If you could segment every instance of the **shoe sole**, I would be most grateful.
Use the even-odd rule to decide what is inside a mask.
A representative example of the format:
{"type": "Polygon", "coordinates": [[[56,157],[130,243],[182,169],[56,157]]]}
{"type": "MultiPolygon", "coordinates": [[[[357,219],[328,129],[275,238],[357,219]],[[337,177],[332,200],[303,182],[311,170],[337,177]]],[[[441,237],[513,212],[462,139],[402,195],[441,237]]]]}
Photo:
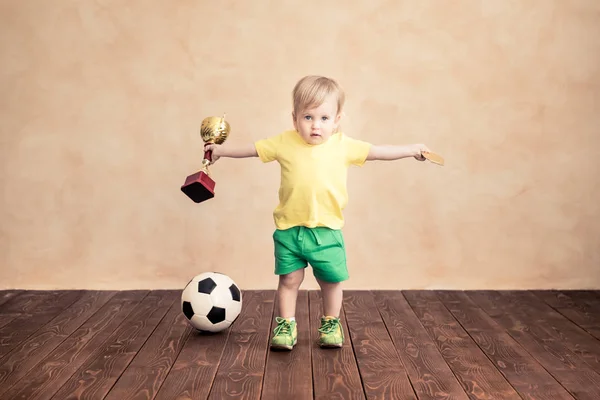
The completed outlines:
{"type": "Polygon", "coordinates": [[[339,344],[320,344],[318,345],[322,348],[339,348],[343,347],[343,343],[339,344]]]}
{"type": "Polygon", "coordinates": [[[273,350],[292,350],[295,345],[297,344],[297,340],[296,339],[292,345],[272,345],[269,347],[273,350]]]}

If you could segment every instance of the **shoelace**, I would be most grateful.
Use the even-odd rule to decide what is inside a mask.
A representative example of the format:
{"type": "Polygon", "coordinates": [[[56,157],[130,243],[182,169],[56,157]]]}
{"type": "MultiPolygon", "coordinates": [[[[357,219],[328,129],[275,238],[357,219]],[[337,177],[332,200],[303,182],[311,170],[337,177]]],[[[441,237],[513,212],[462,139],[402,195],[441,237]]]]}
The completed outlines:
{"type": "Polygon", "coordinates": [[[339,324],[339,320],[337,319],[329,319],[331,320],[326,320],[323,324],[318,330],[320,332],[325,333],[327,334],[332,332],[336,329],[339,324]]]}
{"type": "Polygon", "coordinates": [[[276,335],[280,335],[280,334],[284,335],[292,333],[291,332],[291,322],[285,319],[280,317],[276,317],[276,321],[278,324],[274,330],[274,334],[276,335]]]}

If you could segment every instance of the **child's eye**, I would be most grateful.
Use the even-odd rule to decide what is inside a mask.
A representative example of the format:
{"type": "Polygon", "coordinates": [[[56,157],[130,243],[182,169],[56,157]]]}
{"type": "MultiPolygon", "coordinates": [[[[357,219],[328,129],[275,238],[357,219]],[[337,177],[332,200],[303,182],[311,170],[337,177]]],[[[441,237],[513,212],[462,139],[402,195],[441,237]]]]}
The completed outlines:
{"type": "Polygon", "coordinates": [[[306,120],[310,120],[312,118],[310,116],[306,116],[304,117],[306,120]]]}
{"type": "Polygon", "coordinates": [[[322,117],[322,119],[323,121],[327,121],[329,118],[325,116],[326,117],[322,117]]]}

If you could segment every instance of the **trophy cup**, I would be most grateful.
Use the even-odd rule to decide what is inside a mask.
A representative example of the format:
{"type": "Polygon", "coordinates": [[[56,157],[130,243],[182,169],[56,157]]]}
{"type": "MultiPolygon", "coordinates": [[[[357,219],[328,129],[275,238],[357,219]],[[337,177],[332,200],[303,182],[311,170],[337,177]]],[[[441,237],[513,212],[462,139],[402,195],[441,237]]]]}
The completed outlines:
{"type": "MultiPolygon", "coordinates": [[[[186,195],[196,203],[199,203],[214,197],[215,181],[209,175],[208,166],[212,160],[211,157],[211,151],[205,151],[201,170],[187,177],[181,189],[186,195]]],[[[230,127],[229,123],[225,121],[225,115],[222,117],[208,117],[203,120],[201,126],[201,137],[205,144],[222,144],[227,138],[230,132],[230,127]]]]}

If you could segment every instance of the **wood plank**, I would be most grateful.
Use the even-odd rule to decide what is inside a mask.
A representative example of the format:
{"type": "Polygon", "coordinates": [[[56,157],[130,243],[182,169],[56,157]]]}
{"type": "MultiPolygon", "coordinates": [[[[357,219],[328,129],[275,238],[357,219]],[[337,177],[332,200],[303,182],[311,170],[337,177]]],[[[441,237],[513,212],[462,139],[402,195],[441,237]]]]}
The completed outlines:
{"type": "Polygon", "coordinates": [[[37,400],[42,399],[46,400],[52,398],[61,387],[97,350],[115,331],[119,326],[140,303],[148,293],[148,291],[127,291],[118,293],[85,323],[64,341],[23,378],[10,388],[3,396],[8,399],[37,400]]]}
{"type": "Polygon", "coordinates": [[[116,291],[86,291],[79,300],[59,314],[50,322],[26,340],[18,345],[0,361],[0,395],[22,378],[61,343],[92,316],[115,295],[116,291]]]}
{"type": "Polygon", "coordinates": [[[600,290],[564,290],[563,292],[572,298],[586,303],[596,310],[600,312],[600,290]]]}
{"type": "Polygon", "coordinates": [[[368,291],[347,291],[344,296],[344,311],[349,331],[349,335],[353,347],[364,389],[367,399],[417,399],[407,374],[406,368],[396,352],[394,345],[376,306],[374,294],[368,291]]]}
{"type": "Polygon", "coordinates": [[[0,308],[0,314],[29,314],[35,311],[36,308],[40,305],[46,303],[57,296],[64,294],[65,291],[55,290],[51,291],[27,290],[15,296],[11,296],[0,308]]]}
{"type": "Polygon", "coordinates": [[[24,290],[4,290],[0,291],[0,313],[2,313],[2,305],[12,298],[25,292],[24,290]]]}
{"type": "Polygon", "coordinates": [[[192,329],[181,309],[181,305],[179,292],[176,292],[176,299],[170,309],[130,364],[109,392],[105,400],[153,399],[166,378],[180,352],[192,329]]]}
{"type": "Polygon", "coordinates": [[[502,298],[513,314],[522,316],[530,321],[534,321],[543,327],[552,338],[562,341],[570,346],[573,352],[578,355],[596,372],[600,374],[600,344],[597,339],[549,306],[529,291],[498,291],[502,298]]]}
{"type": "Polygon", "coordinates": [[[171,307],[174,301],[180,297],[180,292],[175,290],[166,291],[160,290],[152,290],[128,317],[114,332],[103,345],[99,347],[77,371],[70,378],[55,395],[56,398],[104,398],[119,377],[171,307]]]}
{"type": "Polygon", "coordinates": [[[260,398],[265,368],[266,356],[268,349],[269,333],[274,310],[275,290],[262,290],[254,293],[250,300],[244,303],[246,314],[231,327],[231,332],[226,345],[227,349],[223,354],[208,399],[255,399],[260,398]]]}
{"type": "Polygon", "coordinates": [[[246,307],[246,303],[252,303],[253,291],[242,291],[242,310],[236,321],[227,330],[216,333],[202,333],[195,330],[191,331],[180,353],[157,394],[156,400],[189,400],[206,399],[211,389],[213,381],[228,339],[234,326],[245,318],[250,309],[246,307]]]}
{"type": "MultiPolygon", "coordinates": [[[[29,338],[33,334],[43,327],[65,309],[82,297],[84,291],[59,291],[53,296],[44,301],[40,301],[35,308],[29,313],[20,315],[0,329],[0,359],[20,344],[29,338]]],[[[39,295],[43,298],[46,299],[44,295],[39,295]]]]}
{"type": "MultiPolygon", "coordinates": [[[[0,308],[0,329],[17,318],[23,321],[31,320],[33,311],[34,313],[40,305],[46,304],[54,298],[62,293],[61,291],[22,291],[14,295],[7,295],[4,302],[0,308]]],[[[13,332],[10,328],[7,332],[13,332]]]]}
{"type": "Polygon", "coordinates": [[[519,304],[511,305],[507,298],[497,291],[470,291],[466,293],[471,300],[481,308],[500,325],[560,383],[574,397],[579,400],[596,400],[600,398],[600,376],[590,368],[588,364],[571,350],[568,345],[552,337],[542,324],[532,320],[529,316],[523,314],[518,310],[528,306],[519,304]]]}
{"type": "MultiPolygon", "coordinates": [[[[297,320],[298,342],[292,351],[268,351],[262,393],[262,398],[269,399],[308,400],[313,398],[311,369],[307,367],[311,364],[311,357],[312,343],[310,329],[308,294],[307,290],[301,290],[298,295],[295,319],[297,320]]],[[[275,318],[273,318],[269,338],[276,326],[275,318]]],[[[278,310],[278,303],[276,298],[274,309],[278,310]]]]}
{"type": "Polygon", "coordinates": [[[600,340],[600,311],[593,309],[592,305],[580,298],[576,298],[576,294],[572,297],[567,292],[554,290],[531,291],[539,298],[558,312],[599,340],[600,340]]]}
{"type": "Polygon", "coordinates": [[[518,394],[505,378],[494,366],[473,340],[458,323],[452,315],[439,300],[432,291],[404,291],[403,294],[426,330],[438,347],[442,355],[454,373],[458,378],[470,398],[479,399],[521,399],[518,394]]]}
{"type": "Polygon", "coordinates": [[[437,295],[452,314],[514,388],[518,391],[522,398],[531,400],[542,399],[556,399],[565,400],[573,398],[552,376],[500,326],[480,308],[462,291],[436,291],[437,295]]]}
{"type": "Polygon", "coordinates": [[[586,312],[595,307],[600,306],[600,290],[597,298],[594,292],[574,290],[531,290],[529,291],[545,299],[549,300],[551,306],[557,308],[565,308],[572,307],[586,312]]]}
{"type": "Polygon", "coordinates": [[[406,368],[412,384],[419,399],[436,400],[467,400],[468,397],[433,341],[400,291],[382,291],[374,291],[378,309],[395,346],[397,352],[406,368]]]}
{"type": "Polygon", "coordinates": [[[345,336],[345,341],[342,348],[320,348],[318,344],[320,321],[323,313],[322,300],[320,291],[310,290],[309,294],[310,326],[312,341],[312,356],[314,399],[366,399],[352,346],[351,339],[348,334],[348,329],[343,310],[340,316],[345,336]]]}
{"type": "Polygon", "coordinates": [[[1,328],[8,324],[12,321],[17,317],[23,314],[0,314],[0,328],[1,328]]]}

